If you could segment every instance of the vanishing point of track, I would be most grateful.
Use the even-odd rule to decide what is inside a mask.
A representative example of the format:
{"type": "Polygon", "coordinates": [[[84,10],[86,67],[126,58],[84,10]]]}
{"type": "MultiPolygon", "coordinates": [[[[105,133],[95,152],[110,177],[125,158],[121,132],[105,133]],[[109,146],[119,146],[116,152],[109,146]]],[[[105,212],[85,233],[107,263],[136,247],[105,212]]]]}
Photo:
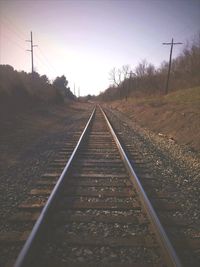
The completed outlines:
{"type": "Polygon", "coordinates": [[[139,267],[154,266],[181,266],[178,258],[144,191],[105,114],[101,108],[97,107],[93,111],[89,120],[74,150],[44,207],[15,263],[15,267],[29,267],[99,266],[135,266],[139,267]]]}

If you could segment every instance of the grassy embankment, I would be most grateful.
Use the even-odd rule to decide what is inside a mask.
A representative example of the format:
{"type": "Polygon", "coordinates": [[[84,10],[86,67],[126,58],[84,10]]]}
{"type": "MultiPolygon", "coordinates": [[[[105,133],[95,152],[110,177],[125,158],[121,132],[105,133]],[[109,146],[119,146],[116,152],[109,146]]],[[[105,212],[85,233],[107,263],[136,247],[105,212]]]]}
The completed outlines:
{"type": "Polygon", "coordinates": [[[126,114],[132,119],[139,123],[142,126],[148,128],[166,138],[170,138],[174,139],[177,143],[187,145],[194,151],[200,152],[200,87],[196,87],[194,88],[186,89],[173,92],[165,96],[144,97],[136,98],[132,97],[127,100],[117,101],[111,102],[110,105],[115,108],[126,114]]]}

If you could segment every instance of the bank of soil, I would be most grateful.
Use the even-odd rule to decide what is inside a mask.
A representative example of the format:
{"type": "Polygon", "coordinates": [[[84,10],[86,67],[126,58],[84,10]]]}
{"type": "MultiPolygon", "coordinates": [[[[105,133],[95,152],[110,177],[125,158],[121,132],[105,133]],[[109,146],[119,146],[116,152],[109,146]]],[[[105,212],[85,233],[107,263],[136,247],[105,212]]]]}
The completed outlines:
{"type": "Polygon", "coordinates": [[[170,139],[179,144],[185,146],[185,148],[194,152],[200,156],[200,139],[199,135],[200,131],[200,87],[177,91],[170,94],[166,96],[131,98],[110,102],[109,105],[112,108],[120,111],[130,118],[133,121],[137,122],[141,126],[149,129],[165,139],[170,139]]]}

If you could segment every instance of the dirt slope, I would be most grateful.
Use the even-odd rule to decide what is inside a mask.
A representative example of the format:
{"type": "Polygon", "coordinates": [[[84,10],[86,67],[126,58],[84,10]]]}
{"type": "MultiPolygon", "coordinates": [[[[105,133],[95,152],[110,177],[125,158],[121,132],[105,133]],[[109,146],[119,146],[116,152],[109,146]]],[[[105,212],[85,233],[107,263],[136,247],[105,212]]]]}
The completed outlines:
{"type": "Polygon", "coordinates": [[[126,102],[126,100],[117,101],[109,103],[111,107],[120,111],[126,114],[130,118],[138,123],[142,126],[150,129],[158,134],[164,138],[167,138],[182,145],[186,145],[190,149],[195,152],[200,153],[200,87],[196,87],[190,89],[177,91],[169,94],[166,96],[161,96],[145,98],[129,98],[126,102]]]}

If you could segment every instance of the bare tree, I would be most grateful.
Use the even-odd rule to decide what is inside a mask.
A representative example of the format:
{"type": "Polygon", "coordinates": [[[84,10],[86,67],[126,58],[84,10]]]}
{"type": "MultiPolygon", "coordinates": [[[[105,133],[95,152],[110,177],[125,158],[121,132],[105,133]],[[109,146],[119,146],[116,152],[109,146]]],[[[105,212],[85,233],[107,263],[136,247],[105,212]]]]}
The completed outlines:
{"type": "Polygon", "coordinates": [[[156,72],[155,66],[152,64],[150,62],[146,68],[146,74],[149,76],[154,76],[156,72]]]}
{"type": "Polygon", "coordinates": [[[130,74],[130,66],[128,65],[123,65],[121,69],[120,68],[116,69],[115,66],[109,73],[109,77],[111,81],[112,81],[114,85],[118,87],[123,81],[123,80],[127,79],[129,74],[130,74]]]}
{"type": "Polygon", "coordinates": [[[138,64],[138,65],[135,69],[135,73],[136,73],[138,77],[142,77],[145,76],[146,72],[147,65],[147,61],[145,60],[142,61],[142,62],[138,64]]]}
{"type": "Polygon", "coordinates": [[[117,70],[115,67],[109,72],[109,78],[112,83],[114,83],[114,85],[118,87],[120,85],[121,81],[121,72],[118,68],[117,70]]]}
{"type": "Polygon", "coordinates": [[[131,72],[132,72],[129,65],[123,65],[122,68],[121,73],[122,71],[123,77],[124,80],[127,79],[131,72]]]}

